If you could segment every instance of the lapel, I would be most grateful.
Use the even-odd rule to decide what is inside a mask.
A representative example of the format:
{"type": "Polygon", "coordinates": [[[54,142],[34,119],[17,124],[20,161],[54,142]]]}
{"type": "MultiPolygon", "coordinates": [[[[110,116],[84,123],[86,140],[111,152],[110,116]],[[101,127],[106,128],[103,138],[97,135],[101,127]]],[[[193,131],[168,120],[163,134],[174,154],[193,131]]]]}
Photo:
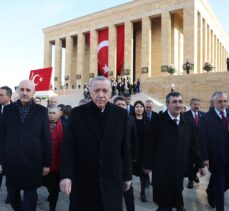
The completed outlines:
{"type": "Polygon", "coordinates": [[[108,102],[106,106],[107,112],[106,110],[107,114],[105,115],[107,115],[104,122],[104,132],[102,138],[101,136],[102,140],[111,133],[109,133],[109,132],[112,127],[112,119],[111,106],[112,106],[110,102],[108,102]]]}
{"type": "Polygon", "coordinates": [[[11,110],[13,111],[11,111],[13,115],[12,115],[19,124],[21,125],[22,123],[20,116],[20,112],[18,107],[15,102],[13,105],[12,103],[12,107],[11,110]]]}
{"type": "Polygon", "coordinates": [[[89,128],[94,134],[97,138],[98,139],[102,138],[101,137],[100,131],[98,126],[94,110],[92,103],[92,102],[89,103],[84,106],[88,106],[88,108],[86,110],[86,118],[89,128]]]}

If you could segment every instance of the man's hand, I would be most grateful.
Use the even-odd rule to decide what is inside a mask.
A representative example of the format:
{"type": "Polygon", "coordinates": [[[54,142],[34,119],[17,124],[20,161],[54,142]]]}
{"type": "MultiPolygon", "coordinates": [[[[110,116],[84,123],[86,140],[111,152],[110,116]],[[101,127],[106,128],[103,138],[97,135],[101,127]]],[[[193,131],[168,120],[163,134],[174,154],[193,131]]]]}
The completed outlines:
{"type": "Polygon", "coordinates": [[[50,167],[43,167],[43,171],[42,175],[44,176],[48,175],[50,171],[50,167]]]}
{"type": "Polygon", "coordinates": [[[60,182],[60,190],[68,195],[70,195],[71,191],[72,184],[71,179],[65,178],[67,179],[62,179],[60,182]]]}
{"type": "Polygon", "coordinates": [[[129,181],[124,181],[123,184],[123,191],[128,191],[130,188],[132,181],[131,180],[129,181]]]}
{"type": "Polygon", "coordinates": [[[205,176],[206,174],[206,172],[204,168],[200,168],[199,171],[201,177],[205,176]]]}
{"type": "Polygon", "coordinates": [[[207,161],[204,161],[204,165],[208,168],[209,168],[209,160],[205,160],[207,161]]]}
{"type": "Polygon", "coordinates": [[[145,169],[143,169],[143,172],[148,175],[150,174],[151,170],[145,169]]]}
{"type": "Polygon", "coordinates": [[[3,168],[2,170],[2,165],[0,163],[0,174],[2,174],[3,168]]]}

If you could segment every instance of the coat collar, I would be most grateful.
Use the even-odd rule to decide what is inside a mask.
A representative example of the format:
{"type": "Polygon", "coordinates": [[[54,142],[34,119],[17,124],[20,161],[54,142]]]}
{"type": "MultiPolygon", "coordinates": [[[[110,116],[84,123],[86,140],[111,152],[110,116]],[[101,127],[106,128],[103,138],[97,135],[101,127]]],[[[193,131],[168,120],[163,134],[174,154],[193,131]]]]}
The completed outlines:
{"type": "Polygon", "coordinates": [[[103,138],[109,131],[108,129],[112,127],[111,115],[110,108],[112,106],[111,103],[108,102],[104,111],[106,114],[107,115],[104,121],[104,131],[103,135],[101,135],[97,121],[95,112],[98,112],[94,110],[97,109],[98,109],[94,103],[95,102],[91,102],[87,104],[88,108],[88,115],[86,115],[87,120],[89,127],[94,134],[99,139],[103,138]]]}

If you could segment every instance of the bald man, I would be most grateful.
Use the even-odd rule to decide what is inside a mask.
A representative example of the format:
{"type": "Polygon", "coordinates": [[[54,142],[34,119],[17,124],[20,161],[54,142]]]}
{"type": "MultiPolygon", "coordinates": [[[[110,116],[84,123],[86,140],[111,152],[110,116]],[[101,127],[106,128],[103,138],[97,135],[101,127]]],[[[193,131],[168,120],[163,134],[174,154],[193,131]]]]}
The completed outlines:
{"type": "Polygon", "coordinates": [[[8,193],[6,201],[11,204],[12,208],[16,211],[35,211],[37,198],[36,189],[42,185],[42,174],[46,176],[49,172],[51,164],[51,137],[47,109],[40,105],[35,104],[32,99],[35,91],[35,87],[33,82],[29,80],[24,80],[20,82],[18,91],[19,99],[14,103],[4,108],[4,111],[1,124],[0,141],[0,172],[4,170],[6,177],[6,184],[8,193]],[[23,191],[23,199],[21,199],[20,192],[23,191]]]}

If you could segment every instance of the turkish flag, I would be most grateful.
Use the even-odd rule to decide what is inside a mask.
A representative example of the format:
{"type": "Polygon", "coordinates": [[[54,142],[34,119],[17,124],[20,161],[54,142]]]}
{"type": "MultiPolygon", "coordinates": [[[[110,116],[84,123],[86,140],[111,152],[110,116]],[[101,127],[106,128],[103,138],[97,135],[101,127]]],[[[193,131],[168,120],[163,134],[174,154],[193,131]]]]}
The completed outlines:
{"type": "Polygon", "coordinates": [[[98,69],[101,74],[102,75],[107,77],[108,75],[108,29],[103,29],[105,30],[98,31],[98,44],[97,48],[98,58],[98,69]]]}
{"type": "Polygon", "coordinates": [[[122,69],[123,71],[124,59],[124,25],[119,25],[121,26],[117,26],[117,75],[121,75],[122,69]]]}
{"type": "Polygon", "coordinates": [[[47,68],[39,69],[35,70],[31,70],[30,73],[29,80],[33,81],[35,85],[35,91],[46,91],[50,90],[51,79],[52,71],[52,67],[47,68]]]}

